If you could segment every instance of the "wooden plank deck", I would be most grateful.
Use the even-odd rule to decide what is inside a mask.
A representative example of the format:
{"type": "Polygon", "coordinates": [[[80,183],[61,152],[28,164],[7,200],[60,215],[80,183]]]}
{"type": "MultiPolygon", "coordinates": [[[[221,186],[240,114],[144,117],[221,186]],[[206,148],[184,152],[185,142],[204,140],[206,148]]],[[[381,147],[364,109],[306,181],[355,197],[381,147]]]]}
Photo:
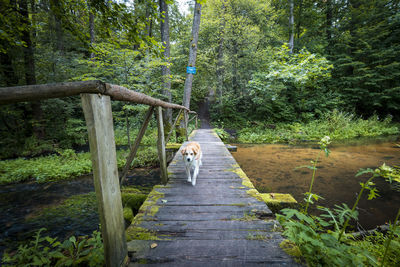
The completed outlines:
{"type": "Polygon", "coordinates": [[[156,186],[150,194],[127,231],[128,249],[131,260],[130,266],[146,265],[163,266],[298,266],[278,245],[283,239],[279,232],[274,231],[278,223],[273,219],[273,215],[265,203],[256,198],[257,192],[237,163],[213,130],[207,129],[200,129],[195,132],[190,140],[200,142],[203,153],[203,165],[200,170],[195,188],[187,181],[181,154],[178,152],[168,168],[170,180],[166,186],[156,186]]]}

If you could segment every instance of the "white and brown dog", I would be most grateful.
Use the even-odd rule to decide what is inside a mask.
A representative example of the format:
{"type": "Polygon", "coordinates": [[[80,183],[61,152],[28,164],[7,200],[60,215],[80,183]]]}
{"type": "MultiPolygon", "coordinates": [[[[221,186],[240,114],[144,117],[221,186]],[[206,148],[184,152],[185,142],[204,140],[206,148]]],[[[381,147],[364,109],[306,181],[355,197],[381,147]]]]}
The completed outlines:
{"type": "Polygon", "coordinates": [[[196,142],[189,142],[181,151],[185,165],[187,176],[187,181],[192,183],[193,186],[197,185],[196,184],[196,180],[199,172],[199,168],[202,164],[202,154],[200,144],[196,142]],[[193,177],[191,177],[191,171],[192,167],[194,170],[193,177]]]}

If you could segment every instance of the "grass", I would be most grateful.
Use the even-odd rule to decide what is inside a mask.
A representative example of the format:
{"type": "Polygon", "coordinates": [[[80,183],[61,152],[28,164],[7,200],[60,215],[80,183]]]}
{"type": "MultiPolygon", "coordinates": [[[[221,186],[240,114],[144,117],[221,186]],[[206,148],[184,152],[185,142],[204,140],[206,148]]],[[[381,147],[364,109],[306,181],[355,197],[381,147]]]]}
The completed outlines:
{"type": "MultiPolygon", "coordinates": [[[[8,160],[0,161],[0,185],[23,182],[32,181],[40,183],[72,179],[92,172],[92,164],[90,156],[90,153],[76,153],[69,149],[62,151],[57,155],[44,156],[30,159],[20,158],[12,160],[8,160]]],[[[137,155],[133,162],[133,167],[152,166],[156,165],[158,160],[156,147],[140,147],[137,155]]],[[[122,168],[126,162],[126,158],[128,154],[128,150],[119,150],[117,153],[117,160],[118,168],[122,168]]]]}
{"type": "Polygon", "coordinates": [[[394,135],[399,134],[399,126],[391,122],[391,117],[389,116],[382,120],[375,115],[367,119],[363,119],[352,114],[338,111],[334,111],[317,120],[311,121],[307,123],[278,123],[273,125],[269,124],[259,123],[256,126],[246,127],[238,131],[238,142],[243,143],[294,143],[304,141],[315,141],[326,135],[335,140],[342,140],[363,137],[374,137],[388,135],[394,135]]]}

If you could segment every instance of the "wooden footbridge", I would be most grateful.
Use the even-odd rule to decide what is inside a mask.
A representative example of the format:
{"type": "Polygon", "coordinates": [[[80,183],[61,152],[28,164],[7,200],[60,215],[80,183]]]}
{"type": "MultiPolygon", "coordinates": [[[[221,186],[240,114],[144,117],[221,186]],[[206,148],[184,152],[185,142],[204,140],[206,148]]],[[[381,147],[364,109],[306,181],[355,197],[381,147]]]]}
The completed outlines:
{"type": "Polygon", "coordinates": [[[167,170],[165,151],[165,142],[162,115],[162,108],[180,109],[176,122],[182,111],[184,124],[187,131],[190,110],[186,107],[162,101],[117,85],[108,84],[100,81],[87,81],[0,88],[0,105],[26,101],[38,101],[44,99],[81,95],[83,109],[88,130],[94,181],[99,211],[104,248],[106,266],[162,265],[167,266],[251,266],[255,265],[274,266],[297,265],[279,246],[283,236],[277,230],[278,224],[262,198],[215,133],[211,130],[196,130],[190,139],[200,142],[203,152],[203,162],[195,188],[186,181],[185,173],[180,153],[177,153],[167,170]],[[130,226],[125,230],[122,208],[120,185],[120,178],[118,174],[110,99],[145,104],[150,106],[121,176],[122,181],[136,153],[138,146],[153,112],[155,111],[158,124],[158,148],[163,186],[156,186],[150,194],[130,226]]]}
{"type": "Polygon", "coordinates": [[[165,186],[156,186],[150,194],[133,221],[131,226],[127,230],[128,248],[131,262],[130,266],[145,264],[157,266],[285,266],[297,265],[279,246],[283,239],[278,229],[280,225],[275,221],[272,213],[265,203],[257,198],[257,191],[213,130],[207,129],[195,130],[190,139],[200,143],[203,151],[203,165],[200,170],[195,188],[187,181],[182,155],[178,152],[168,167],[169,181],[165,186]]]}

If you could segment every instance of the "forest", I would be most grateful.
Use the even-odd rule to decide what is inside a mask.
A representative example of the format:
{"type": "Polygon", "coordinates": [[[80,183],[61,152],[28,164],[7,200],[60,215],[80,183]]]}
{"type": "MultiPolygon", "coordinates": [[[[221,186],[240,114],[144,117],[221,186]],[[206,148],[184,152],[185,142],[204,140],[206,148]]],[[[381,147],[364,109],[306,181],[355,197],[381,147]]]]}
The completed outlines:
{"type": "MultiPolygon", "coordinates": [[[[203,4],[196,62],[197,73],[194,77],[190,108],[195,111],[206,96],[210,99],[211,119],[215,126],[238,129],[250,128],[257,131],[282,124],[298,123],[305,124],[318,120],[335,120],[337,116],[347,119],[372,119],[388,122],[399,120],[400,100],[399,33],[399,1],[266,1],[210,1],[203,4]]],[[[192,14],[182,15],[176,2],[170,1],[168,18],[170,55],[167,59],[161,37],[161,26],[165,24],[156,2],[148,0],[130,2],[80,1],[3,1],[1,9],[1,74],[0,83],[3,87],[96,79],[123,86],[176,103],[182,103],[183,89],[191,36],[192,14]],[[168,69],[169,75],[163,75],[162,68],[168,69]],[[169,83],[164,91],[164,82],[169,83]]],[[[85,142],[84,120],[77,98],[66,98],[29,103],[1,106],[1,158],[53,151],[56,146],[63,149],[85,142]]],[[[124,126],[128,117],[133,126],[144,110],[139,107],[118,103],[113,106],[117,128],[124,126]]]]}
{"type": "MultiPolygon", "coordinates": [[[[298,0],[198,0],[192,1],[156,0],[0,0],[0,87],[96,80],[114,84],[198,111],[208,105],[207,116],[200,117],[204,123],[211,123],[223,140],[239,143],[280,143],[291,144],[311,141],[317,142],[326,135],[336,141],[355,138],[400,135],[400,0],[326,0],[320,1],[298,0]],[[196,74],[190,76],[186,73],[188,66],[196,68],[196,74]],[[196,24],[196,11],[198,32],[194,32],[196,24]]],[[[45,183],[75,178],[91,172],[90,156],[87,152],[88,136],[80,96],[0,105],[0,185],[28,182],[45,183]]],[[[287,211],[281,223],[294,231],[285,234],[298,246],[291,247],[312,267],[335,259],[339,254],[360,253],[344,245],[355,241],[339,241],[348,223],[342,216],[338,242],[333,242],[321,220],[317,222],[306,214],[287,211]],[[297,240],[293,237],[295,230],[322,241],[312,248],[307,239],[297,240]],[[311,225],[307,230],[290,220],[295,217],[311,225]],[[331,255],[325,260],[312,258],[315,252],[331,255]],[[333,248],[329,254],[322,246],[333,248]]],[[[119,169],[124,166],[127,151],[138,132],[146,112],[147,106],[113,101],[112,106],[119,169]]],[[[399,248],[398,213],[389,238],[379,234],[376,238],[366,239],[359,247],[370,251],[362,259],[344,258],[335,264],[384,266],[394,266],[399,263],[399,254],[389,247],[399,248]]],[[[157,166],[158,162],[155,145],[157,137],[156,124],[151,122],[133,165],[137,167],[157,166]]],[[[372,176],[398,177],[399,170],[382,167],[379,172],[370,170],[372,176]]],[[[164,115],[168,130],[178,111],[167,111],[164,115]]],[[[371,185],[362,185],[363,190],[374,192],[371,185]]],[[[183,140],[177,131],[175,140],[178,144],[183,140]]],[[[90,242],[98,242],[100,237],[94,234],[90,242]]],[[[326,152],[327,142],[321,144],[321,150],[326,152]]],[[[351,217],[355,212],[347,208],[351,217]]],[[[92,248],[98,245],[86,243],[92,248]]]]}

